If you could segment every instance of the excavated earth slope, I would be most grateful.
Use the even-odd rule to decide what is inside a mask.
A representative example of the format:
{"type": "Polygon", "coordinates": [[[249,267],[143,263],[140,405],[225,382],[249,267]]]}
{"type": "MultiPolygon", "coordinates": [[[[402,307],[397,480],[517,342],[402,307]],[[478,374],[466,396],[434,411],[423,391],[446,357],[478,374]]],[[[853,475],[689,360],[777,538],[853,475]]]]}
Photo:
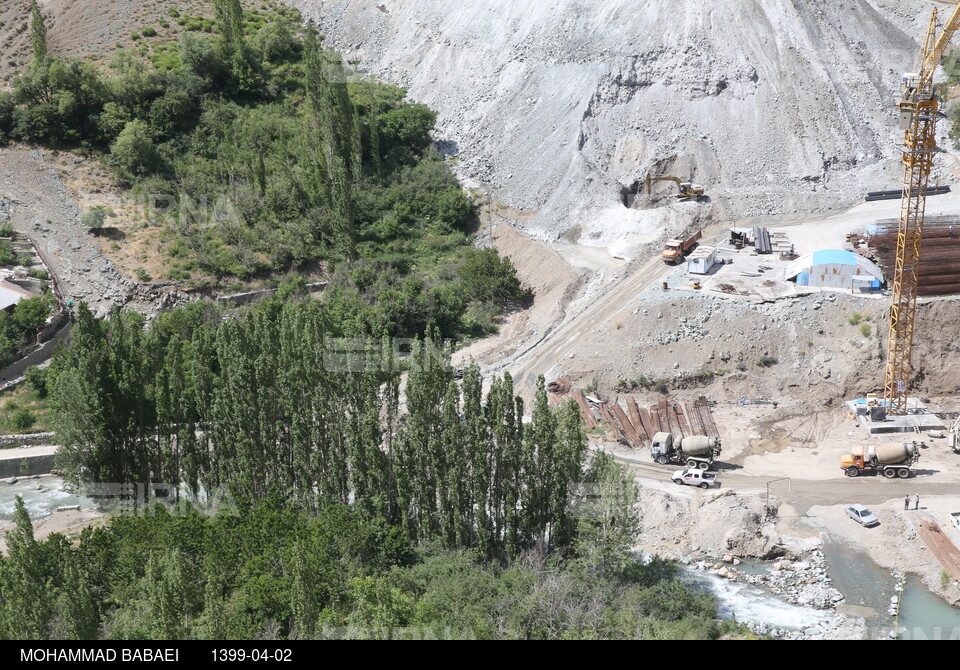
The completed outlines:
{"type": "MultiPolygon", "coordinates": [[[[562,237],[631,258],[640,245],[710,216],[717,220],[840,207],[859,200],[865,191],[899,184],[898,141],[893,106],[902,72],[911,68],[934,3],[918,0],[777,0],[722,2],[715,0],[550,0],[384,0],[378,3],[355,0],[284,0],[320,25],[330,44],[342,50],[362,70],[408,88],[411,97],[438,109],[441,146],[456,156],[462,177],[495,187],[501,201],[540,213],[526,228],[540,240],[562,237]],[[712,203],[640,209],[624,207],[648,170],[691,178],[707,187],[712,203]]],[[[665,196],[675,188],[669,183],[657,185],[665,196]]]]}

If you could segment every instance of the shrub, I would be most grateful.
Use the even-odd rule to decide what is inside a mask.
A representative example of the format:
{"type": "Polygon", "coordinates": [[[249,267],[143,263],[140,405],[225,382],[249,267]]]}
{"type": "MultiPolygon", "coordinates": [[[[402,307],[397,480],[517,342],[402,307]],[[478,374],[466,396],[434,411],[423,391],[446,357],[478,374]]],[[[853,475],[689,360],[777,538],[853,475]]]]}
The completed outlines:
{"type": "Polygon", "coordinates": [[[482,302],[491,301],[502,302],[524,298],[528,293],[521,285],[511,260],[505,257],[501,258],[495,249],[487,248],[478,250],[469,249],[462,264],[458,270],[468,299],[482,302]]]}
{"type": "Polygon", "coordinates": [[[17,408],[10,416],[10,423],[13,429],[22,432],[27,431],[35,425],[37,419],[34,413],[26,408],[17,408]]]}
{"type": "Polygon", "coordinates": [[[142,35],[145,37],[155,37],[157,34],[157,30],[152,27],[147,27],[142,30],[142,35]]]}
{"type": "Polygon", "coordinates": [[[500,311],[492,302],[477,302],[472,304],[466,311],[462,319],[464,329],[469,333],[476,336],[481,336],[493,333],[497,331],[496,318],[500,315],[500,311]]]}
{"type": "Polygon", "coordinates": [[[142,267],[138,267],[135,272],[137,277],[138,281],[145,283],[151,281],[152,278],[146,270],[142,267]]]}
{"type": "Polygon", "coordinates": [[[849,325],[858,325],[863,319],[863,315],[855,311],[848,319],[849,325]]]}
{"type": "Polygon", "coordinates": [[[157,163],[158,159],[153,141],[150,134],[149,128],[145,122],[140,120],[135,120],[127,123],[111,148],[110,161],[122,174],[129,177],[142,175],[151,171],[157,163]]]}
{"type": "Polygon", "coordinates": [[[48,390],[47,384],[48,378],[48,369],[35,366],[31,366],[26,369],[24,373],[26,384],[37,393],[40,398],[46,398],[48,390]]]}
{"type": "Polygon", "coordinates": [[[0,237],[7,238],[12,238],[14,233],[12,225],[9,221],[4,223],[0,227],[0,237]]]}
{"type": "Polygon", "coordinates": [[[99,229],[103,227],[107,214],[107,210],[101,206],[97,206],[92,208],[82,215],[80,221],[82,226],[93,229],[99,229]]]}
{"type": "Polygon", "coordinates": [[[11,92],[0,93],[0,145],[5,143],[12,137],[16,106],[14,98],[11,92]]]}
{"type": "Polygon", "coordinates": [[[17,256],[9,242],[4,240],[0,242],[0,266],[14,265],[17,261],[17,256]]]}
{"type": "Polygon", "coordinates": [[[270,23],[259,29],[253,41],[254,45],[263,56],[268,63],[281,63],[287,61],[297,54],[300,48],[300,43],[284,23],[270,23]]]}
{"type": "Polygon", "coordinates": [[[869,324],[862,324],[860,327],[860,331],[863,336],[865,337],[869,337],[871,329],[869,324]]]}
{"type": "Polygon", "coordinates": [[[134,41],[138,41],[141,39],[141,35],[137,31],[133,31],[130,35],[130,39],[134,41]]]}

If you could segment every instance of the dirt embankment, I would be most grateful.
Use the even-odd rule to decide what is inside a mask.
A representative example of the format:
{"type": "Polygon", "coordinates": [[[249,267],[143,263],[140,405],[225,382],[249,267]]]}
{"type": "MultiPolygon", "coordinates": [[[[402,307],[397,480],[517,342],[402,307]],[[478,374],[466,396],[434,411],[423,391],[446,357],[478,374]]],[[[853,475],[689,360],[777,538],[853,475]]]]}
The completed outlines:
{"type": "Polygon", "coordinates": [[[79,208],[42,151],[19,146],[0,147],[0,186],[5,194],[0,197],[0,218],[10,221],[16,230],[31,238],[44,257],[58,281],[64,298],[87,302],[96,315],[105,316],[115,307],[124,306],[149,314],[171,301],[163,293],[154,294],[121,275],[111,261],[104,256],[97,242],[81,224],[79,208]]]}

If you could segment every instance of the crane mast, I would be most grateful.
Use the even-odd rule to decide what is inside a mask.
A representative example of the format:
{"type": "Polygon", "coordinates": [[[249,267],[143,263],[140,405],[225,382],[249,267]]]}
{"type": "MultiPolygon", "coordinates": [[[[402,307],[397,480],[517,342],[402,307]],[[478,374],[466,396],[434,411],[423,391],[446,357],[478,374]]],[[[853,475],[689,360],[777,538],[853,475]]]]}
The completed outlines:
{"type": "Polygon", "coordinates": [[[918,72],[904,74],[902,96],[899,106],[900,128],[905,133],[902,160],[904,167],[903,194],[898,232],[897,249],[893,281],[884,390],[884,399],[887,413],[899,416],[906,413],[916,306],[919,264],[921,253],[927,188],[936,153],[940,151],[936,144],[936,124],[944,115],[934,92],[933,79],[934,73],[954,34],[960,26],[960,5],[958,5],[938,36],[937,31],[938,11],[934,9],[926,36],[921,47],[918,72]]]}

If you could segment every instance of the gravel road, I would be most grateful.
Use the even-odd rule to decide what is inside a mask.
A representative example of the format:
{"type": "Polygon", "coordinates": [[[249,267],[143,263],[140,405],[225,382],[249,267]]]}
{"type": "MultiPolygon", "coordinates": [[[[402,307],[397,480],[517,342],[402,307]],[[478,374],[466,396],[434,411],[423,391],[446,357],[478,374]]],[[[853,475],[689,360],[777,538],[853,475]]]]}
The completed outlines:
{"type": "Polygon", "coordinates": [[[138,284],[124,278],[104,255],[79,221],[79,209],[50,165],[45,161],[43,152],[21,146],[0,147],[0,220],[8,219],[16,230],[30,238],[44,257],[58,281],[64,299],[85,300],[96,315],[105,316],[116,306],[127,306],[149,314],[154,309],[153,305],[137,297],[138,284]]]}

